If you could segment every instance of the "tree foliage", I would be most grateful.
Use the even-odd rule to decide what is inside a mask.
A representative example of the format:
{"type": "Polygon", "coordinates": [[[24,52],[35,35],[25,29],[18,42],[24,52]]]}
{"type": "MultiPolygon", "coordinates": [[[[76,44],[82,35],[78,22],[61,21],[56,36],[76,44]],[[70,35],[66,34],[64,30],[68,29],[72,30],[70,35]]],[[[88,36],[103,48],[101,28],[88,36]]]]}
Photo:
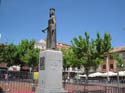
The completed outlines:
{"type": "Polygon", "coordinates": [[[15,56],[16,48],[16,46],[12,44],[6,45],[2,45],[4,44],[0,45],[0,52],[1,50],[0,55],[1,53],[0,58],[0,62],[9,62],[8,65],[9,65],[13,64],[15,56]]]}
{"type": "Polygon", "coordinates": [[[93,67],[96,69],[100,63],[104,60],[105,53],[109,51],[111,48],[111,37],[109,33],[105,33],[104,36],[105,37],[100,37],[100,35],[101,34],[97,33],[97,36],[95,40],[94,39],[90,39],[90,37],[88,33],[86,31],[85,33],[85,37],[82,37],[81,35],[77,38],[76,36],[72,41],[72,49],[76,57],[77,61],[77,63],[78,61],[80,66],[84,66],[85,71],[86,75],[88,75],[90,68],[93,67]]]}
{"type": "Polygon", "coordinates": [[[38,62],[39,50],[34,48],[35,40],[27,41],[29,40],[25,39],[23,40],[22,40],[20,44],[17,46],[17,51],[18,49],[17,53],[18,51],[18,55],[20,59],[19,59],[22,65],[26,65],[33,66],[38,64],[38,62]]]}
{"type": "Polygon", "coordinates": [[[18,66],[19,64],[23,66],[23,65],[34,66],[38,65],[39,49],[36,49],[34,48],[35,40],[32,40],[28,41],[27,39],[23,39],[20,44],[16,45],[12,44],[2,45],[0,45],[0,62],[7,62],[8,64],[8,66],[15,65],[17,64],[18,66]]]}
{"type": "Polygon", "coordinates": [[[108,53],[109,55],[110,50],[112,50],[111,39],[111,35],[110,34],[106,32],[102,38],[98,32],[95,40],[95,52],[96,50],[95,55],[95,61],[96,65],[95,63],[95,68],[97,68],[98,64],[102,63],[104,58],[105,58],[108,53]]]}
{"type": "Polygon", "coordinates": [[[120,68],[124,66],[122,57],[117,53],[113,53],[113,57],[117,62],[117,68],[120,68]]]}
{"type": "Polygon", "coordinates": [[[74,67],[79,66],[77,60],[76,61],[74,53],[71,47],[67,49],[62,49],[63,55],[63,67],[66,68],[70,67],[70,66],[74,67]]]}
{"type": "Polygon", "coordinates": [[[5,52],[5,45],[4,44],[0,44],[0,62],[6,61],[5,60],[5,54],[4,56],[5,52]]]}

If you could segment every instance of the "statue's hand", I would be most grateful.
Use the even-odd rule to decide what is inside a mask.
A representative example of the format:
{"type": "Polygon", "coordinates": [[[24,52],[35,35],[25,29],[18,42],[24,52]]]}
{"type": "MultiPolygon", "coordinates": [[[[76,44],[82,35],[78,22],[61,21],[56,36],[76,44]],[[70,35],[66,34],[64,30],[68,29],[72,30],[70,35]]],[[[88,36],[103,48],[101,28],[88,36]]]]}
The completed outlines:
{"type": "Polygon", "coordinates": [[[48,27],[44,29],[41,31],[45,33],[48,29],[48,27]]]}
{"type": "Polygon", "coordinates": [[[42,30],[43,33],[45,33],[45,30],[42,30]]]}

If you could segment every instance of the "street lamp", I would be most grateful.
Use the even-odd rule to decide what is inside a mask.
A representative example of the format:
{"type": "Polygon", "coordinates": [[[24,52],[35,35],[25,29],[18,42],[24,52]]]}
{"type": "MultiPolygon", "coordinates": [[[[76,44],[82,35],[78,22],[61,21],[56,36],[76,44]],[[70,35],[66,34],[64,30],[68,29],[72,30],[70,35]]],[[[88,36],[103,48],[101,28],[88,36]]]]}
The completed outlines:
{"type": "MultiPolygon", "coordinates": [[[[120,92],[120,82],[119,79],[120,81],[119,76],[119,67],[117,62],[116,72],[117,70],[117,81],[118,93],[120,92]]],[[[123,68],[124,66],[122,63],[121,67],[123,68]]]]}
{"type": "Polygon", "coordinates": [[[107,54],[106,61],[106,66],[107,78],[108,83],[110,81],[109,74],[109,58],[107,54]]]}
{"type": "Polygon", "coordinates": [[[120,92],[120,85],[119,82],[120,84],[119,79],[119,68],[125,66],[123,64],[123,60],[121,56],[117,53],[116,53],[113,55],[115,60],[116,60],[116,65],[117,77],[117,81],[118,93],[120,92]]]}

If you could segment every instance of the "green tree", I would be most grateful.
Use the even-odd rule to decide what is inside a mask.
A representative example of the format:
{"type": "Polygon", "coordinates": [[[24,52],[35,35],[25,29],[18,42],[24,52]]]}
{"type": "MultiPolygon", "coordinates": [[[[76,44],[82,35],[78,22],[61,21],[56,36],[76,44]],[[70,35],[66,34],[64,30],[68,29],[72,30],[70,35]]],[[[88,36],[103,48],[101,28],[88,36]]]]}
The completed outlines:
{"type": "Polygon", "coordinates": [[[7,45],[2,44],[1,46],[0,44],[0,52],[1,50],[0,54],[1,53],[0,57],[0,61],[3,62],[7,62],[8,64],[8,66],[14,64],[12,63],[16,60],[14,60],[15,58],[16,46],[13,44],[5,44],[7,45]]]}
{"type": "Polygon", "coordinates": [[[61,49],[61,50],[63,53],[63,67],[64,69],[70,67],[71,63],[69,60],[69,56],[68,53],[69,55],[68,50],[70,49],[61,49]]]}
{"type": "Polygon", "coordinates": [[[5,54],[4,56],[5,45],[4,44],[0,44],[0,63],[5,61],[5,54]]]}
{"type": "Polygon", "coordinates": [[[4,58],[6,63],[7,61],[8,65],[9,66],[10,66],[14,64],[15,62],[16,64],[15,60],[16,54],[16,46],[13,44],[9,44],[5,46],[4,53],[4,58]]]}
{"type": "Polygon", "coordinates": [[[102,63],[104,59],[105,53],[109,51],[111,47],[111,38],[110,34],[106,33],[105,32],[104,37],[100,37],[100,35],[101,34],[97,33],[97,38],[95,40],[93,39],[90,40],[90,37],[88,33],[86,31],[85,34],[85,38],[84,38],[81,36],[80,36],[77,38],[75,37],[72,42],[72,48],[77,60],[77,63],[78,61],[80,66],[84,66],[85,72],[86,76],[87,74],[87,79],[88,77],[89,71],[91,67],[94,67],[96,69],[100,63],[102,63]]]}
{"type": "Polygon", "coordinates": [[[124,66],[122,56],[121,58],[120,54],[116,53],[113,53],[113,58],[117,61],[116,65],[117,63],[117,68],[122,68],[124,66]]]}
{"type": "Polygon", "coordinates": [[[107,31],[104,35],[102,49],[103,47],[103,53],[104,53],[108,52],[109,54],[110,50],[112,50],[111,37],[111,36],[107,31]]]}
{"type": "Polygon", "coordinates": [[[19,57],[19,61],[21,65],[35,66],[38,65],[39,50],[40,49],[36,49],[34,48],[35,40],[32,40],[28,41],[27,39],[23,39],[19,45],[17,47],[17,54],[19,57]]]}
{"type": "Polygon", "coordinates": [[[112,49],[111,40],[111,35],[110,34],[106,32],[102,38],[98,32],[97,35],[97,36],[95,40],[95,48],[96,46],[95,51],[96,51],[95,54],[95,63],[96,63],[94,68],[96,69],[100,63],[103,63],[103,61],[106,56],[106,54],[107,56],[112,49]]]}
{"type": "Polygon", "coordinates": [[[89,39],[90,39],[90,38],[87,32],[85,32],[85,38],[84,38],[81,36],[77,37],[79,38],[74,38],[72,42],[72,47],[74,54],[75,54],[80,66],[83,65],[85,70],[85,74],[86,74],[88,78],[89,71],[93,63],[92,57],[94,56],[92,56],[94,51],[93,52],[94,46],[93,40],[91,43],[89,39]]]}
{"type": "Polygon", "coordinates": [[[76,63],[75,64],[76,61],[74,53],[71,47],[67,49],[62,49],[63,55],[63,65],[64,69],[70,67],[70,66],[75,67],[76,67],[76,66],[78,62],[76,63]]]}
{"type": "Polygon", "coordinates": [[[27,39],[23,39],[19,45],[9,44],[5,44],[7,45],[1,44],[0,47],[0,62],[7,62],[8,64],[8,66],[17,65],[19,65],[20,63],[21,66],[26,65],[30,66],[34,67],[32,66],[36,66],[38,65],[39,49],[34,48],[35,40],[32,40],[28,41],[27,39]]]}

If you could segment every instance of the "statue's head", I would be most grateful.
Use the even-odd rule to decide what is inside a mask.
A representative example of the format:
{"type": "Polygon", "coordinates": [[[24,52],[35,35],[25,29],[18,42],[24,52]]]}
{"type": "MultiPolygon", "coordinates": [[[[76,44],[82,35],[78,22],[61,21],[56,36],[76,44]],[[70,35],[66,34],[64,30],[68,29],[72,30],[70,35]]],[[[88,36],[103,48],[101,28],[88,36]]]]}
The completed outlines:
{"type": "Polygon", "coordinates": [[[50,8],[49,15],[50,13],[50,17],[53,15],[55,15],[55,9],[54,8],[50,8]]]}

